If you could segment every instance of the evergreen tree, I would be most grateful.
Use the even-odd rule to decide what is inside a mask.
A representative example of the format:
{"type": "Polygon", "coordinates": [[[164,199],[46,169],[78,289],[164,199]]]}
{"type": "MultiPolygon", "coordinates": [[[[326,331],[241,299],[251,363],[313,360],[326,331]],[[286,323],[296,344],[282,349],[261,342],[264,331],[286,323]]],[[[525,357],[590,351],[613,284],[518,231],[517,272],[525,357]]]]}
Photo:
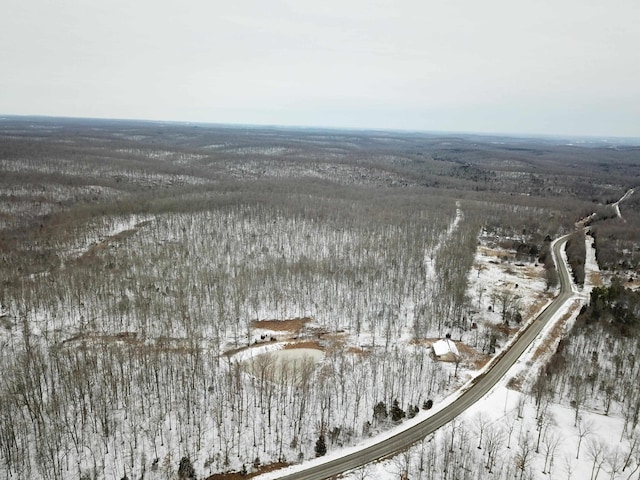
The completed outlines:
{"type": "Polygon", "coordinates": [[[399,403],[397,399],[395,399],[392,406],[391,411],[391,416],[393,421],[396,422],[400,422],[406,415],[404,411],[399,407],[399,403]]]}
{"type": "Polygon", "coordinates": [[[178,471],[178,478],[181,480],[195,480],[196,476],[195,471],[190,459],[185,455],[180,461],[178,471]]]}
{"type": "Polygon", "coordinates": [[[380,402],[374,406],[374,419],[378,422],[385,420],[388,416],[387,408],[385,403],[381,401],[382,402],[380,402]]]}
{"type": "Polygon", "coordinates": [[[322,431],[316,443],[315,447],[315,451],[316,457],[320,457],[325,455],[327,450],[326,444],[325,437],[323,432],[322,431]]]}

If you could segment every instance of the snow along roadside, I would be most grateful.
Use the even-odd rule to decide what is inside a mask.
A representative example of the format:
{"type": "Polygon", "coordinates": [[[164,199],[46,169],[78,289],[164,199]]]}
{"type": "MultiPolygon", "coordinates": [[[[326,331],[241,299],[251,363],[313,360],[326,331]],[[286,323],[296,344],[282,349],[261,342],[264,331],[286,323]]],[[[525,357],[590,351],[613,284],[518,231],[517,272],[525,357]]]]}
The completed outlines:
{"type": "MultiPolygon", "coordinates": [[[[324,456],[300,464],[294,465],[255,477],[261,480],[277,479],[290,474],[301,472],[309,468],[319,466],[340,458],[357,453],[371,446],[393,437],[430,418],[438,413],[457,399],[472,386],[478,376],[489,370],[501,355],[497,353],[484,367],[479,370],[458,390],[447,397],[435,407],[427,412],[426,417],[423,410],[412,419],[406,420],[401,424],[377,435],[368,440],[357,445],[338,450],[324,456]]],[[[585,298],[584,293],[580,292],[571,280],[573,295],[569,297],[523,354],[521,358],[510,368],[508,372],[483,398],[491,394],[495,389],[506,381],[505,379],[515,371],[521,370],[527,364],[521,359],[531,355],[557,322],[567,313],[576,299],[581,300],[585,298]]],[[[525,330],[537,319],[539,314],[546,309],[554,299],[549,299],[517,334],[513,336],[505,346],[502,351],[511,347],[521,334],[525,330]]],[[[561,253],[561,259],[568,271],[570,271],[564,250],[561,253]]],[[[563,240],[564,236],[552,241],[551,248],[552,253],[557,242],[563,240]]],[[[557,266],[559,260],[553,256],[557,266]]]]}

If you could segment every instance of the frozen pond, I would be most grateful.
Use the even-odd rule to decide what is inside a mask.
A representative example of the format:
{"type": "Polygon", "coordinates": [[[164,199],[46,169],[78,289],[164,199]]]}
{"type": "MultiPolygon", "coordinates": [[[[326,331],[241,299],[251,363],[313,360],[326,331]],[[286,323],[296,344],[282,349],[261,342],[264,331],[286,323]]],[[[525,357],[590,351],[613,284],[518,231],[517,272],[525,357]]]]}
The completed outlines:
{"type": "Polygon", "coordinates": [[[322,350],[310,348],[288,348],[259,354],[243,361],[242,364],[246,372],[258,378],[284,383],[293,382],[298,383],[307,381],[315,369],[317,365],[325,356],[322,350]]]}

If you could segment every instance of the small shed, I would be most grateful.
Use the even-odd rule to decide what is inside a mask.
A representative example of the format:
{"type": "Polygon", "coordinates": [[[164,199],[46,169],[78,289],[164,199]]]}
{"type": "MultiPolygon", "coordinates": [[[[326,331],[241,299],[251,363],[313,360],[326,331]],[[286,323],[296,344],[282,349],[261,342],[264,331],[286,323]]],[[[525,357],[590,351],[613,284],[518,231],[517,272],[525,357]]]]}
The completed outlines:
{"type": "Polygon", "coordinates": [[[444,361],[455,361],[456,357],[460,355],[456,345],[451,339],[446,338],[438,341],[432,344],[433,353],[436,359],[444,361]]]}

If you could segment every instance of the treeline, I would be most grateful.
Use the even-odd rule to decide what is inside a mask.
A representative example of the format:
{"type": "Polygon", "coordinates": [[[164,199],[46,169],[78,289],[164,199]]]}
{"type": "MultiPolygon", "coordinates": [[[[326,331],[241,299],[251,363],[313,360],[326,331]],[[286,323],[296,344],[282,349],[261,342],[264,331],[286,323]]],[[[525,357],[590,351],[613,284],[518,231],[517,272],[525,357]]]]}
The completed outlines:
{"type": "Polygon", "coordinates": [[[637,272],[640,266],[640,192],[637,191],[619,205],[622,218],[613,217],[593,224],[590,230],[595,241],[597,261],[601,269],[614,272],[627,272],[633,275],[633,271],[637,272]]]}
{"type": "Polygon", "coordinates": [[[636,380],[640,374],[640,363],[636,360],[640,355],[637,336],[640,325],[640,293],[622,287],[619,281],[614,281],[610,287],[594,287],[589,304],[582,309],[569,333],[560,342],[555,353],[542,370],[532,389],[532,394],[539,409],[551,401],[567,404],[574,412],[574,424],[579,425],[582,410],[586,408],[608,414],[613,411],[624,419],[624,432],[633,432],[640,420],[640,392],[637,388],[636,380]]]}
{"type": "Polygon", "coordinates": [[[572,274],[576,283],[579,285],[584,285],[585,279],[586,246],[585,242],[586,239],[584,231],[580,230],[571,234],[566,245],[566,250],[567,260],[571,268],[572,274]]]}
{"type": "Polygon", "coordinates": [[[505,193],[503,203],[543,201],[565,207],[574,203],[605,203],[617,200],[637,174],[638,163],[633,150],[571,147],[526,139],[505,139],[501,142],[493,142],[489,139],[377,132],[349,132],[318,130],[303,131],[271,128],[241,128],[183,125],[161,125],[141,122],[52,119],[16,119],[0,120],[0,170],[28,174],[52,173],[75,182],[83,178],[91,178],[92,182],[130,192],[141,185],[148,189],[171,188],[177,185],[215,182],[223,178],[306,177],[324,178],[337,182],[376,182],[391,185],[417,185],[464,193],[482,192],[483,196],[505,193]]]}
{"type": "Polygon", "coordinates": [[[577,329],[593,327],[599,325],[610,331],[614,335],[621,335],[625,337],[632,337],[639,333],[640,321],[640,292],[628,288],[624,288],[620,280],[616,278],[612,282],[610,286],[594,287],[590,295],[589,304],[584,307],[577,318],[576,325],[577,329]]]}

